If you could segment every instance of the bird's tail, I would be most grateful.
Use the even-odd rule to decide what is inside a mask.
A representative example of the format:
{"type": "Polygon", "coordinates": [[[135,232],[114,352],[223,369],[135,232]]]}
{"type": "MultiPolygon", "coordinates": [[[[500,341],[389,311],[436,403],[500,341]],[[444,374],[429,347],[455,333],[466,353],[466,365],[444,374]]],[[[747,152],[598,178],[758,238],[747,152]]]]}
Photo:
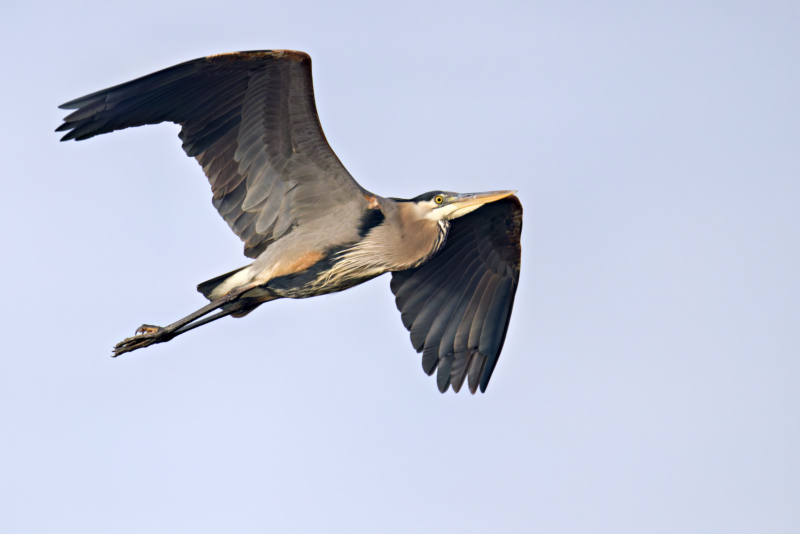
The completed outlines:
{"type": "Polygon", "coordinates": [[[225,283],[232,277],[249,266],[247,265],[234,270],[201,283],[197,287],[198,292],[199,292],[208,299],[212,301],[222,296],[230,290],[231,288],[224,287],[225,283]]]}

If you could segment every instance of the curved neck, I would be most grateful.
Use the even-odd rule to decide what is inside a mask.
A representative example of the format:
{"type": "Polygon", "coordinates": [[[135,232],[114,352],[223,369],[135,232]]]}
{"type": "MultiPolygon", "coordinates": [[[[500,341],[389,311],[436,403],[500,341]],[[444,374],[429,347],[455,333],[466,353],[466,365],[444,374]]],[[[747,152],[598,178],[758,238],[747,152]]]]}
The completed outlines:
{"type": "Polygon", "coordinates": [[[364,244],[380,257],[387,271],[397,271],[419,266],[439,251],[445,243],[450,226],[449,221],[436,221],[428,219],[418,213],[419,207],[413,202],[396,202],[389,199],[382,199],[381,206],[386,218],[385,222],[371,231],[366,237],[364,244]]]}
{"type": "Polygon", "coordinates": [[[378,197],[378,202],[384,217],[383,222],[369,229],[363,239],[338,253],[334,264],[330,270],[320,274],[317,283],[343,286],[374,277],[390,271],[401,271],[422,265],[444,246],[450,226],[449,221],[437,221],[419,217],[418,208],[412,203],[404,203],[378,197]]]}

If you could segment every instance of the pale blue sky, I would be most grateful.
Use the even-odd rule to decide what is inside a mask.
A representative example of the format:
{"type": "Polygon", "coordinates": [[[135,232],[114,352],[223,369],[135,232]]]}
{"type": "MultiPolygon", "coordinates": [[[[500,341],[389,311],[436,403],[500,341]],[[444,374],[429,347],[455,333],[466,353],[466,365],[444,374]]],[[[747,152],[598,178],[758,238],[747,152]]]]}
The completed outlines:
{"type": "Polygon", "coordinates": [[[234,2],[31,2],[4,8],[0,22],[3,62],[1,150],[4,208],[0,212],[5,298],[0,366],[0,531],[18,533],[333,532],[800,533],[800,82],[800,8],[796,2],[394,2],[234,2]],[[142,323],[167,324],[204,304],[194,285],[246,263],[240,243],[211,206],[209,187],[198,165],[182,153],[174,124],[132,129],[80,143],[58,143],[59,103],[208,53],[284,47],[311,53],[320,118],[332,147],[357,180],[380,195],[409,197],[435,188],[465,192],[517,188],[525,209],[521,281],[505,349],[486,395],[438,394],[434,379],[425,376],[394,305],[388,275],[336,296],[267,304],[243,320],[223,320],[159,346],[111,360],[110,348],[142,323]]]}

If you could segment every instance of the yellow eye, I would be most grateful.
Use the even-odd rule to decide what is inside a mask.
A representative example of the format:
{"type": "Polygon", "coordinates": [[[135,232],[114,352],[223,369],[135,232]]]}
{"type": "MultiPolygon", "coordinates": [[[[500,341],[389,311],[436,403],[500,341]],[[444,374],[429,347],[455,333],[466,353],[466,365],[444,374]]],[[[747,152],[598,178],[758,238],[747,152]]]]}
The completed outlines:
{"type": "Polygon", "coordinates": [[[443,201],[443,197],[441,196],[436,196],[434,200],[436,204],[441,204],[443,201]]]}

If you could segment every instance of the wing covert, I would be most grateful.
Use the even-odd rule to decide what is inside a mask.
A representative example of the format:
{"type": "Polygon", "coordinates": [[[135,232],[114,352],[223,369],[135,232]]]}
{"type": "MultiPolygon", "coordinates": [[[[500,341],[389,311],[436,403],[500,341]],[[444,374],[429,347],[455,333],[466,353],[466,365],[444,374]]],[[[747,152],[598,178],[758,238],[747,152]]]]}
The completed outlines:
{"type": "Polygon", "coordinates": [[[471,213],[452,221],[447,241],[441,252],[428,262],[417,268],[392,273],[391,288],[404,325],[410,332],[412,345],[422,356],[423,370],[430,375],[437,369],[437,386],[444,393],[451,385],[457,393],[467,378],[470,391],[474,394],[478,387],[484,392],[492,375],[504,343],[519,279],[521,250],[522,208],[517,196],[510,197],[485,205],[471,213]]]}
{"type": "Polygon", "coordinates": [[[180,139],[187,154],[197,159],[209,180],[215,208],[244,243],[246,256],[255,258],[273,242],[307,220],[321,218],[349,205],[362,210],[367,206],[363,190],[348,173],[328,144],[319,121],[314,98],[310,57],[304,53],[284,49],[215,55],[187,62],[63,104],[60,108],[77,110],[66,117],[57,131],[69,131],[61,140],[82,140],[124,128],[170,121],[181,125],[180,139]]]}

